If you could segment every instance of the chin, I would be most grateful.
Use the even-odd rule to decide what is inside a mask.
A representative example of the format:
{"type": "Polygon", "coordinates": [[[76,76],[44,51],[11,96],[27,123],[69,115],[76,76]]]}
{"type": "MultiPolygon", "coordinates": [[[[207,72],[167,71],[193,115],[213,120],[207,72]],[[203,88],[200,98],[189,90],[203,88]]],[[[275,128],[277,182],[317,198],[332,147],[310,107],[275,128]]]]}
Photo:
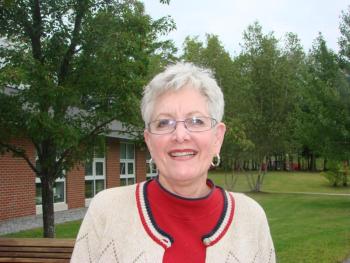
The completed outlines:
{"type": "Polygon", "coordinates": [[[176,173],[173,173],[171,177],[172,178],[175,180],[184,181],[201,178],[201,177],[205,176],[205,177],[207,176],[207,172],[191,171],[191,168],[184,168],[186,169],[180,168],[182,169],[175,169],[176,173]]]}

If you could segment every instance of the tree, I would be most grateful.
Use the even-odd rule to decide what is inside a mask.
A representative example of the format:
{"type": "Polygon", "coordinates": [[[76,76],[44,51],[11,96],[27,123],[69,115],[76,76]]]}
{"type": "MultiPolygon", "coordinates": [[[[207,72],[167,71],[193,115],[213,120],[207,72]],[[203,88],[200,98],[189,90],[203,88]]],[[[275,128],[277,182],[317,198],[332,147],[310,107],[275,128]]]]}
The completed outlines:
{"type": "Polygon", "coordinates": [[[234,106],[237,102],[237,96],[235,96],[236,89],[239,89],[237,71],[234,62],[229,53],[225,50],[218,37],[219,36],[207,34],[205,43],[200,42],[197,37],[187,37],[184,43],[184,51],[182,58],[212,70],[219,85],[223,90],[225,102],[225,110],[224,119],[227,129],[225,137],[225,141],[221,152],[222,164],[226,169],[233,169],[235,161],[242,152],[251,147],[251,145],[246,138],[243,128],[239,121],[235,116],[234,106]]]}
{"type": "Polygon", "coordinates": [[[164,42],[157,41],[159,34],[165,34],[175,27],[170,18],[163,18],[154,21],[145,13],[143,4],[137,1],[94,1],[88,0],[40,1],[36,0],[28,1],[2,1],[0,5],[0,37],[5,38],[0,50],[1,63],[0,82],[0,148],[2,152],[8,151],[24,159],[42,182],[44,237],[54,237],[53,185],[56,179],[75,165],[92,156],[94,149],[104,134],[108,133],[110,123],[117,119],[126,123],[137,124],[139,117],[137,107],[141,93],[148,71],[149,57],[162,50],[164,42]],[[25,138],[31,141],[37,153],[37,165],[20,146],[15,144],[15,138],[25,138]]]}
{"type": "Polygon", "coordinates": [[[303,91],[302,96],[298,104],[298,117],[296,121],[297,132],[301,143],[306,146],[314,152],[333,162],[341,162],[348,159],[350,155],[349,139],[350,135],[350,86],[346,76],[342,70],[337,55],[327,47],[326,43],[321,33],[315,41],[312,49],[308,57],[308,65],[309,77],[303,91]]]}
{"type": "Polygon", "coordinates": [[[251,140],[254,145],[254,151],[251,156],[259,163],[259,171],[257,176],[251,184],[254,191],[260,191],[267,169],[267,158],[274,153],[281,153],[286,152],[290,136],[289,129],[291,125],[291,115],[297,92],[296,88],[299,84],[300,79],[298,69],[298,65],[302,56],[300,45],[296,36],[291,34],[287,35],[287,43],[284,49],[281,48],[277,39],[271,33],[264,35],[261,27],[257,22],[248,27],[243,36],[242,52],[236,59],[241,77],[241,86],[236,94],[240,101],[235,111],[238,116],[238,118],[242,120],[246,130],[247,138],[251,140]]]}
{"type": "Polygon", "coordinates": [[[349,5],[347,12],[346,11],[342,11],[341,16],[341,20],[339,28],[340,30],[341,35],[339,39],[340,55],[340,62],[341,67],[345,70],[348,75],[350,74],[350,7],[349,5]]]}

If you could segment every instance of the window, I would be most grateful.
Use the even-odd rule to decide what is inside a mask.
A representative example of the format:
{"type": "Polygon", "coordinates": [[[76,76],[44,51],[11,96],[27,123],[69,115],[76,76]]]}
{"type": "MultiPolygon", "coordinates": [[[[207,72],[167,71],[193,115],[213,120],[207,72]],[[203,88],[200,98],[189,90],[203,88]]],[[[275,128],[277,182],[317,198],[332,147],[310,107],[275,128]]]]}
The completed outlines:
{"type": "Polygon", "coordinates": [[[85,164],[85,199],[89,199],[93,197],[99,192],[105,189],[105,158],[100,155],[98,158],[94,158],[85,164]]]}
{"type": "Polygon", "coordinates": [[[154,162],[150,163],[151,156],[148,150],[147,149],[146,158],[146,177],[147,179],[151,179],[157,176],[157,170],[156,166],[154,162]]]}
{"type": "Polygon", "coordinates": [[[121,186],[134,184],[135,182],[135,151],[134,144],[130,143],[121,142],[120,145],[120,184],[121,186]]]}
{"type": "MultiPolygon", "coordinates": [[[[68,209],[68,205],[66,203],[66,182],[65,177],[64,178],[65,173],[64,170],[60,177],[56,179],[54,185],[53,189],[54,207],[54,211],[59,211],[66,210],[68,209]]],[[[36,207],[36,214],[42,214],[42,186],[41,181],[39,177],[36,177],[35,181],[36,191],[35,199],[36,207]]],[[[37,158],[36,162],[36,166],[40,171],[40,165],[37,158]]]]}
{"type": "MultiPolygon", "coordinates": [[[[62,177],[57,178],[54,184],[53,192],[54,198],[54,203],[64,203],[66,202],[65,197],[65,182],[64,173],[60,176],[62,177]]],[[[42,188],[41,181],[39,177],[36,177],[35,181],[36,187],[36,194],[35,199],[36,205],[42,205],[42,188]]],[[[37,159],[36,163],[36,167],[40,170],[40,165],[37,159]]]]}

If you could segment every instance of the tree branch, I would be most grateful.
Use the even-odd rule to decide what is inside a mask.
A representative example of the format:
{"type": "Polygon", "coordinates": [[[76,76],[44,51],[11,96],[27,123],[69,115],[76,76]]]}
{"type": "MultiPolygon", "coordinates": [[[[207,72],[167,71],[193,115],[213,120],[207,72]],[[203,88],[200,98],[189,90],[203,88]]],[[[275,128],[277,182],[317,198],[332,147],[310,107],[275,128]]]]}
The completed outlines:
{"type": "Polygon", "coordinates": [[[59,73],[58,78],[58,82],[60,86],[65,80],[68,74],[69,70],[69,66],[72,58],[75,52],[75,49],[78,44],[79,34],[80,33],[82,20],[87,10],[87,2],[82,0],[78,0],[80,1],[77,1],[78,5],[77,7],[75,21],[70,44],[67,51],[64,56],[61,64],[59,73]]]}
{"type": "Polygon", "coordinates": [[[31,24],[29,20],[27,9],[29,7],[25,5],[18,8],[18,15],[15,16],[19,19],[19,23],[22,25],[25,32],[30,39],[32,50],[33,58],[41,62],[43,62],[42,52],[40,39],[42,34],[42,22],[41,15],[40,4],[38,0],[35,0],[31,9],[32,11],[33,23],[31,24]]]}
{"type": "MultiPolygon", "coordinates": [[[[97,126],[89,133],[80,139],[78,145],[82,145],[84,142],[93,136],[95,136],[101,133],[101,128],[102,128],[113,121],[116,118],[111,118],[97,126]]],[[[73,150],[76,147],[74,146],[71,147],[65,150],[59,159],[56,163],[56,169],[62,165],[64,159],[71,154],[72,154],[73,150]]]]}
{"type": "Polygon", "coordinates": [[[33,57],[41,62],[43,62],[41,43],[40,39],[42,34],[42,25],[41,12],[39,0],[34,0],[32,11],[33,19],[33,27],[31,40],[32,44],[33,53],[33,57]]]}
{"type": "Polygon", "coordinates": [[[7,150],[12,152],[13,154],[18,156],[24,159],[30,167],[34,172],[37,175],[39,175],[39,172],[26,154],[24,150],[17,147],[13,145],[1,142],[0,141],[0,146],[4,147],[7,150]]]}

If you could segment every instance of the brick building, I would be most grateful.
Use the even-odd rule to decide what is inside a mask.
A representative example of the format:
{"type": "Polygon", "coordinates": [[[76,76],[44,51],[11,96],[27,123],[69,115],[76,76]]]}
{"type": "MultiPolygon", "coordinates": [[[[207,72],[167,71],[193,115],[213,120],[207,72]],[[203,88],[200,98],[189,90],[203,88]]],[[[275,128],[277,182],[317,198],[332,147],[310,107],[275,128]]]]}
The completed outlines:
{"type": "MultiPolygon", "coordinates": [[[[57,179],[54,188],[54,193],[55,211],[57,211],[88,206],[91,199],[98,192],[106,188],[115,187],[132,184],[145,180],[156,175],[155,169],[150,169],[147,161],[150,158],[146,147],[138,147],[131,141],[129,136],[119,132],[117,128],[106,137],[106,149],[104,154],[96,154],[90,163],[76,167],[66,174],[65,178],[57,179]]],[[[40,181],[35,175],[26,162],[21,158],[13,157],[10,152],[0,156],[0,221],[12,218],[38,214],[42,213],[41,198],[41,186],[40,181]]],[[[22,139],[18,139],[16,143],[23,146],[30,157],[35,161],[36,155],[34,146],[28,140],[22,139]]]]}

